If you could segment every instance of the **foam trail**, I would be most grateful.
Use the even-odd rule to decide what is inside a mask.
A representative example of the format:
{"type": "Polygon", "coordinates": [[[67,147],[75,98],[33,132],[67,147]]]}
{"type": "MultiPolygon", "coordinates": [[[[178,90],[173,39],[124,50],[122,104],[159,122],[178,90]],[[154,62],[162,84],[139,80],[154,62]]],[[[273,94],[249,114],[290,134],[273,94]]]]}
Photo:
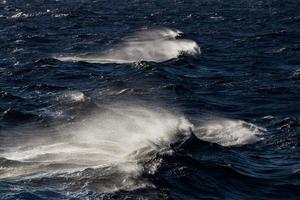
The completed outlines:
{"type": "Polygon", "coordinates": [[[204,125],[197,127],[194,131],[195,135],[200,139],[206,141],[218,144],[224,146],[239,146],[254,143],[259,141],[263,139],[263,135],[266,130],[255,125],[241,120],[225,119],[217,119],[219,120],[208,121],[204,125]]]}
{"type": "Polygon", "coordinates": [[[148,29],[139,31],[128,37],[124,38],[121,43],[110,49],[104,51],[100,53],[91,55],[75,56],[64,56],[56,57],[56,59],[63,61],[74,61],[72,62],[82,61],[92,63],[132,63],[142,61],[164,62],[165,61],[176,58],[183,54],[194,55],[200,54],[200,48],[197,43],[191,40],[183,39],[177,39],[183,33],[178,30],[174,30],[166,28],[158,28],[156,29],[148,29]]]}

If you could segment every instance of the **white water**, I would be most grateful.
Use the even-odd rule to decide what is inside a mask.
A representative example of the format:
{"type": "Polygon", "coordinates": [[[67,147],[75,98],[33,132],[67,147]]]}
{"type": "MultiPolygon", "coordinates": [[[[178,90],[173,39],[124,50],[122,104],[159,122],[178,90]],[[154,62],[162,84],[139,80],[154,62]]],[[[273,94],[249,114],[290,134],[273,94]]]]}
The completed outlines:
{"type": "MultiPolygon", "coordinates": [[[[189,138],[192,129],[197,138],[202,140],[219,144],[223,146],[233,146],[253,143],[261,140],[264,130],[252,124],[238,120],[220,119],[208,122],[195,128],[187,119],[180,115],[171,113],[163,109],[132,106],[126,106],[120,107],[112,106],[94,115],[87,117],[68,128],[58,128],[59,133],[59,137],[49,137],[50,133],[46,133],[42,138],[34,138],[35,133],[28,142],[20,141],[20,143],[14,147],[9,147],[0,153],[0,157],[10,160],[12,160],[2,166],[0,158],[0,178],[10,178],[21,177],[25,178],[44,177],[65,177],[81,179],[82,176],[89,176],[88,182],[83,184],[94,184],[91,180],[99,178],[105,180],[108,176],[110,181],[97,185],[97,190],[103,192],[111,192],[121,189],[130,190],[134,188],[144,187],[148,183],[140,177],[146,167],[142,165],[143,161],[148,160],[155,156],[155,152],[164,153],[173,153],[170,144],[189,138]],[[86,169],[93,169],[93,171],[86,173],[86,169]]],[[[159,165],[159,160],[147,167],[148,173],[153,173],[159,165]]],[[[75,100],[82,100],[82,94],[76,93],[75,100]]],[[[73,99],[73,92],[71,96],[73,99]]]]}
{"type": "Polygon", "coordinates": [[[60,56],[55,58],[64,61],[70,61],[74,62],[81,61],[92,63],[132,63],[142,61],[146,61],[161,62],[176,58],[183,54],[196,55],[201,53],[200,48],[197,43],[191,40],[183,39],[176,38],[183,33],[178,30],[174,30],[166,28],[158,28],[156,29],[149,29],[141,30],[128,37],[123,38],[122,42],[114,47],[105,51],[91,55],[84,55],[60,56]]]}
{"type": "Polygon", "coordinates": [[[81,92],[77,91],[73,91],[71,92],[67,92],[63,93],[64,94],[60,96],[56,99],[60,101],[73,102],[84,102],[86,99],[85,95],[81,92]]]}
{"type": "Polygon", "coordinates": [[[191,124],[182,116],[176,115],[163,110],[151,109],[143,107],[114,107],[92,116],[87,117],[83,120],[73,125],[69,128],[61,128],[59,138],[45,138],[41,139],[33,138],[27,143],[22,143],[15,147],[11,148],[0,154],[0,156],[10,160],[19,161],[28,164],[6,169],[0,173],[0,177],[5,178],[21,176],[25,177],[39,174],[42,175],[76,171],[77,170],[81,171],[87,168],[96,168],[108,166],[118,166],[119,170],[125,173],[139,173],[140,169],[138,162],[142,161],[139,155],[141,154],[145,155],[149,152],[155,151],[160,153],[164,149],[168,149],[170,144],[178,140],[178,136],[187,137],[190,133],[191,124]],[[56,164],[54,168],[50,166],[56,164]],[[62,164],[59,168],[57,164],[62,164]]]}
{"type": "Polygon", "coordinates": [[[216,119],[218,120],[208,121],[204,125],[197,127],[194,131],[195,135],[200,139],[206,141],[218,144],[224,146],[239,146],[247,144],[251,144],[263,140],[263,136],[266,130],[255,125],[241,120],[225,119],[216,119]]]}

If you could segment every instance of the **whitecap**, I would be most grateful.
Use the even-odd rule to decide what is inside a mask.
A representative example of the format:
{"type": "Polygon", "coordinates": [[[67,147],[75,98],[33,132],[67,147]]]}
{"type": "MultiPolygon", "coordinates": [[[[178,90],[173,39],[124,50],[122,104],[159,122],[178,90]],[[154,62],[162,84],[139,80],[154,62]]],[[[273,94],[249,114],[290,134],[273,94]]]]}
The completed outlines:
{"type": "Polygon", "coordinates": [[[30,16],[30,14],[28,14],[21,12],[19,12],[11,16],[11,18],[20,18],[22,17],[26,18],[30,16]]]}
{"type": "Polygon", "coordinates": [[[69,92],[64,92],[62,95],[58,96],[58,100],[61,101],[73,103],[76,102],[84,102],[86,100],[86,96],[82,92],[78,91],[67,91],[69,92]]]}
{"type": "Polygon", "coordinates": [[[183,54],[193,55],[197,55],[201,53],[200,48],[196,42],[191,40],[177,38],[183,33],[180,31],[167,28],[159,28],[155,29],[149,29],[141,30],[137,32],[130,36],[123,38],[120,43],[109,49],[101,52],[90,55],[84,55],[60,56],[55,58],[62,61],[70,61],[75,62],[82,61],[92,63],[133,63],[141,61],[145,61],[162,62],[176,58],[183,54]]]}
{"type": "Polygon", "coordinates": [[[300,69],[298,69],[294,71],[292,75],[292,78],[299,78],[300,76],[300,69]]]}
{"type": "Polygon", "coordinates": [[[195,135],[201,140],[219,144],[223,146],[239,146],[243,145],[250,144],[263,140],[263,136],[266,131],[264,128],[261,128],[251,123],[246,122],[241,120],[225,119],[216,119],[218,120],[209,121],[201,126],[197,127],[194,131],[195,135]]]}
{"type": "MultiPolygon", "coordinates": [[[[4,152],[1,152],[0,157],[19,162],[20,164],[5,168],[1,174],[0,178],[8,178],[21,177],[26,178],[52,176],[59,176],[63,173],[66,177],[84,173],[89,169],[104,171],[108,169],[103,176],[114,176],[118,180],[103,184],[98,190],[104,192],[109,192],[121,189],[129,190],[133,188],[145,186],[146,182],[139,178],[145,168],[141,164],[143,160],[156,155],[152,152],[162,152],[170,148],[170,144],[177,141],[179,139],[188,138],[191,133],[190,130],[192,125],[183,117],[160,109],[133,106],[125,107],[112,107],[97,114],[86,118],[68,128],[57,128],[60,132],[58,137],[30,138],[28,143],[21,142],[18,146],[6,149],[4,152]]],[[[160,161],[152,163],[148,170],[154,173],[160,161]]]]}

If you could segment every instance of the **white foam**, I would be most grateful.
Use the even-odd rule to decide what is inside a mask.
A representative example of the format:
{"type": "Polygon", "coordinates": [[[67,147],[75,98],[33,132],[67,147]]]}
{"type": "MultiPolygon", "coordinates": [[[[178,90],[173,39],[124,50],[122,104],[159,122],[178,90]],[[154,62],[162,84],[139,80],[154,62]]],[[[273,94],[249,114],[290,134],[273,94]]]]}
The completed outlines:
{"type": "Polygon", "coordinates": [[[17,18],[24,17],[28,17],[29,15],[22,12],[19,12],[11,16],[11,18],[17,18]]]}
{"type": "Polygon", "coordinates": [[[92,63],[132,63],[142,61],[146,61],[161,62],[176,58],[183,54],[196,55],[201,53],[200,48],[197,43],[191,40],[183,39],[176,38],[182,34],[182,32],[178,30],[174,30],[166,28],[159,28],[157,29],[148,29],[139,31],[128,37],[124,38],[121,43],[112,48],[102,52],[91,55],[75,56],[60,56],[55,58],[64,61],[70,61],[75,62],[82,61],[92,63]]]}
{"type": "MultiPolygon", "coordinates": [[[[143,187],[149,183],[140,177],[146,168],[142,163],[151,160],[147,165],[147,173],[154,173],[160,164],[161,160],[152,158],[158,153],[169,154],[173,152],[169,145],[189,138],[192,130],[199,139],[219,144],[223,146],[230,146],[248,144],[261,140],[264,129],[258,127],[252,124],[239,120],[219,119],[195,128],[187,119],[182,116],[161,109],[133,106],[112,106],[108,108],[104,109],[95,115],[87,117],[67,128],[63,128],[57,127],[59,136],[47,138],[52,133],[39,134],[44,138],[40,139],[32,137],[28,142],[20,141],[18,146],[10,146],[0,153],[0,157],[15,161],[19,161],[22,163],[4,165],[0,173],[0,178],[12,178],[16,177],[29,178],[49,176],[63,176],[81,179],[82,174],[91,178],[95,178],[93,173],[97,173],[98,178],[102,179],[111,178],[101,185],[97,185],[97,190],[101,192],[112,192],[120,189],[129,190],[136,188],[143,187]],[[85,169],[93,169],[92,174],[85,175],[85,169]],[[101,171],[100,175],[97,171],[101,171]]],[[[19,139],[14,137],[14,142],[18,143],[15,139],[19,139]]]]}
{"type": "Polygon", "coordinates": [[[61,100],[69,102],[84,102],[86,98],[84,94],[85,93],[83,93],[79,91],[71,91],[67,92],[63,93],[64,94],[60,96],[59,95],[58,100],[61,100]]]}
{"type": "Polygon", "coordinates": [[[254,143],[259,141],[263,139],[263,134],[266,130],[255,125],[241,120],[225,119],[218,119],[216,120],[210,121],[201,126],[197,127],[194,131],[195,135],[200,139],[206,141],[218,144],[224,146],[239,146],[254,143]]]}
{"type": "MultiPolygon", "coordinates": [[[[89,117],[67,129],[63,128],[60,131],[61,137],[55,139],[51,138],[36,141],[33,137],[28,144],[22,144],[16,147],[8,149],[4,152],[0,154],[0,157],[28,164],[6,169],[0,175],[1,178],[9,178],[19,176],[25,177],[53,175],[66,172],[71,173],[75,171],[82,171],[87,168],[99,168],[107,166],[117,166],[119,183],[114,182],[105,184],[99,191],[109,192],[122,188],[128,190],[138,186],[131,179],[140,175],[143,171],[143,167],[139,163],[148,158],[150,152],[161,152],[168,149],[170,144],[178,140],[178,136],[185,138],[189,136],[191,125],[185,118],[168,112],[163,110],[152,109],[143,107],[132,107],[119,107],[111,108],[98,114],[89,117]]],[[[145,185],[145,182],[139,182],[138,187],[145,185]]],[[[150,170],[155,170],[155,163],[150,170]]]]}

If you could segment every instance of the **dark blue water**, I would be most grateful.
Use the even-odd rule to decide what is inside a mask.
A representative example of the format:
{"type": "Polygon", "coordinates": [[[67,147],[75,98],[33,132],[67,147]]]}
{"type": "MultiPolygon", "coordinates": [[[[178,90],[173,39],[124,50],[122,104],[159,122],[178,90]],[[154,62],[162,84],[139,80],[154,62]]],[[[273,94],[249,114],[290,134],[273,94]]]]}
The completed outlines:
{"type": "Polygon", "coordinates": [[[300,199],[300,4],[298,0],[174,0],[90,1],[86,0],[26,1],[0,0],[0,199],[300,199]]]}

